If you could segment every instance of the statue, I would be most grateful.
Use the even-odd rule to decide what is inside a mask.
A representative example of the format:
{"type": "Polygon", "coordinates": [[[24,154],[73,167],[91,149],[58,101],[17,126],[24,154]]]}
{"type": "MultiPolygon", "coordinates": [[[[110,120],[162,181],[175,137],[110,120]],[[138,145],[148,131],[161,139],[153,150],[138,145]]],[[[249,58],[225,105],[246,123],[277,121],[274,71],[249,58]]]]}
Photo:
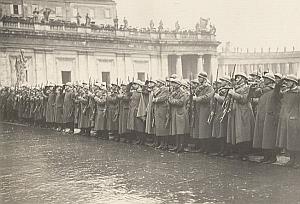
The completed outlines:
{"type": "Polygon", "coordinates": [[[128,27],[128,22],[126,18],[124,17],[123,21],[124,25],[124,29],[127,29],[128,27]]]}
{"type": "Polygon", "coordinates": [[[178,32],[179,32],[180,28],[179,22],[177,21],[176,20],[175,27],[175,31],[178,32]]]}
{"type": "Polygon", "coordinates": [[[88,12],[86,15],[86,26],[89,26],[91,22],[91,17],[90,19],[88,12]]]}
{"type": "Polygon", "coordinates": [[[114,26],[116,30],[118,30],[118,26],[119,28],[118,23],[118,17],[116,16],[117,17],[113,19],[114,23],[114,26]]]}
{"type": "Polygon", "coordinates": [[[43,12],[43,16],[44,16],[43,20],[46,22],[50,21],[49,20],[49,17],[51,13],[52,10],[49,8],[45,8],[43,12]]]}
{"type": "Polygon", "coordinates": [[[24,55],[24,50],[20,50],[20,54],[16,59],[15,68],[17,81],[16,84],[18,86],[24,83],[25,81],[25,73],[27,60],[24,55]]]}
{"type": "Polygon", "coordinates": [[[150,30],[154,30],[154,23],[152,19],[150,22],[150,30]]]}
{"type": "Polygon", "coordinates": [[[77,24],[78,25],[80,25],[80,21],[81,17],[78,11],[76,16],[77,24]]]}
{"type": "Polygon", "coordinates": [[[210,24],[210,34],[215,35],[216,34],[216,30],[215,26],[210,24]]]}
{"type": "Polygon", "coordinates": [[[160,20],[158,30],[161,31],[163,30],[163,24],[162,20],[160,20]]]}

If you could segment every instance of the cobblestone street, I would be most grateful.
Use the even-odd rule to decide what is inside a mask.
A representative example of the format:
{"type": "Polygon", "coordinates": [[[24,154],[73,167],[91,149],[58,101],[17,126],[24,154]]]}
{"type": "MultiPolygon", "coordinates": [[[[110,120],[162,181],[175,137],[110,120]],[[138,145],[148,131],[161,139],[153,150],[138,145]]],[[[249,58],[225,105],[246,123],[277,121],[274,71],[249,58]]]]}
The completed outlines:
{"type": "Polygon", "coordinates": [[[262,165],[252,162],[244,162],[216,157],[211,157],[195,153],[176,154],[153,149],[153,148],[101,140],[93,137],[75,136],[44,129],[34,129],[30,127],[0,124],[0,203],[85,203],[206,203],[300,203],[300,170],[272,165],[262,165]]]}

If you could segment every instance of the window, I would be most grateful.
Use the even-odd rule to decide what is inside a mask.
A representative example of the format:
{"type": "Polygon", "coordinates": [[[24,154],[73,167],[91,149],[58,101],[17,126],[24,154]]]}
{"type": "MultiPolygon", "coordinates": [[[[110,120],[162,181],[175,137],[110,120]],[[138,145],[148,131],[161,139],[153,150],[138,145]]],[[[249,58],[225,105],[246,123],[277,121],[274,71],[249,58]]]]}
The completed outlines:
{"type": "Polygon", "coordinates": [[[18,5],[13,5],[13,14],[18,15],[19,13],[19,9],[18,5]]]}
{"type": "Polygon", "coordinates": [[[105,82],[106,84],[110,84],[110,72],[102,72],[102,82],[105,82]]]}
{"type": "Polygon", "coordinates": [[[110,9],[106,9],[105,8],[104,13],[105,18],[111,18],[110,11],[110,9]]]}
{"type": "Polygon", "coordinates": [[[56,14],[56,17],[62,17],[63,16],[62,11],[62,7],[56,7],[56,12],[55,10],[56,14]]]}
{"type": "Polygon", "coordinates": [[[61,72],[62,74],[62,83],[65,84],[68,82],[71,82],[71,71],[63,71],[61,72]]]}
{"type": "Polygon", "coordinates": [[[145,72],[139,72],[137,73],[138,75],[138,80],[145,81],[145,72]]]}

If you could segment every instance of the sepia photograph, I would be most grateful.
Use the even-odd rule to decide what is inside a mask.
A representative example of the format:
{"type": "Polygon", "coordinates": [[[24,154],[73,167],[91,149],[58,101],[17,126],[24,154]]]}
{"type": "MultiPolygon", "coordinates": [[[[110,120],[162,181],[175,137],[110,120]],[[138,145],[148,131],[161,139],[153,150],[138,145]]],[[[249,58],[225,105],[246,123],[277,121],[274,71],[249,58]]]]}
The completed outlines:
{"type": "Polygon", "coordinates": [[[300,1],[295,0],[68,0],[0,0],[0,204],[226,204],[300,204],[300,29],[300,1]]]}

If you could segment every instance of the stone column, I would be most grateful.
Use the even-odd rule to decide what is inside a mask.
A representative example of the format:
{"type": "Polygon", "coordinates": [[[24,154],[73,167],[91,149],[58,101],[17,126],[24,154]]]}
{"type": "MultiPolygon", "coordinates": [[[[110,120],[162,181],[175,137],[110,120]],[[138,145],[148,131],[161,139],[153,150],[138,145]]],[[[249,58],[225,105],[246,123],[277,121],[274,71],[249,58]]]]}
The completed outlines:
{"type": "Polygon", "coordinates": [[[180,54],[178,57],[177,55],[176,64],[176,73],[181,79],[183,75],[182,72],[182,62],[180,54]]]}
{"type": "Polygon", "coordinates": [[[276,66],[275,73],[280,73],[280,63],[277,63],[276,66]]]}
{"type": "Polygon", "coordinates": [[[202,55],[198,55],[197,66],[197,74],[203,71],[203,56],[202,55]]]}
{"type": "Polygon", "coordinates": [[[289,72],[289,63],[285,63],[284,66],[284,74],[288,74],[289,72]]]}
{"type": "Polygon", "coordinates": [[[88,66],[88,57],[86,52],[78,52],[78,79],[81,81],[88,82],[89,79],[88,75],[89,77],[88,66]]]}
{"type": "Polygon", "coordinates": [[[53,52],[46,52],[45,55],[45,65],[47,81],[49,82],[56,83],[57,81],[57,72],[55,64],[55,58],[53,52]]]}
{"type": "Polygon", "coordinates": [[[160,78],[162,79],[166,79],[164,78],[168,77],[169,70],[168,63],[168,55],[164,54],[162,54],[159,56],[159,60],[160,74],[160,78]]]}
{"type": "Polygon", "coordinates": [[[215,80],[217,70],[218,66],[218,62],[217,55],[211,55],[210,71],[211,75],[210,77],[209,75],[209,79],[215,80]]]}

